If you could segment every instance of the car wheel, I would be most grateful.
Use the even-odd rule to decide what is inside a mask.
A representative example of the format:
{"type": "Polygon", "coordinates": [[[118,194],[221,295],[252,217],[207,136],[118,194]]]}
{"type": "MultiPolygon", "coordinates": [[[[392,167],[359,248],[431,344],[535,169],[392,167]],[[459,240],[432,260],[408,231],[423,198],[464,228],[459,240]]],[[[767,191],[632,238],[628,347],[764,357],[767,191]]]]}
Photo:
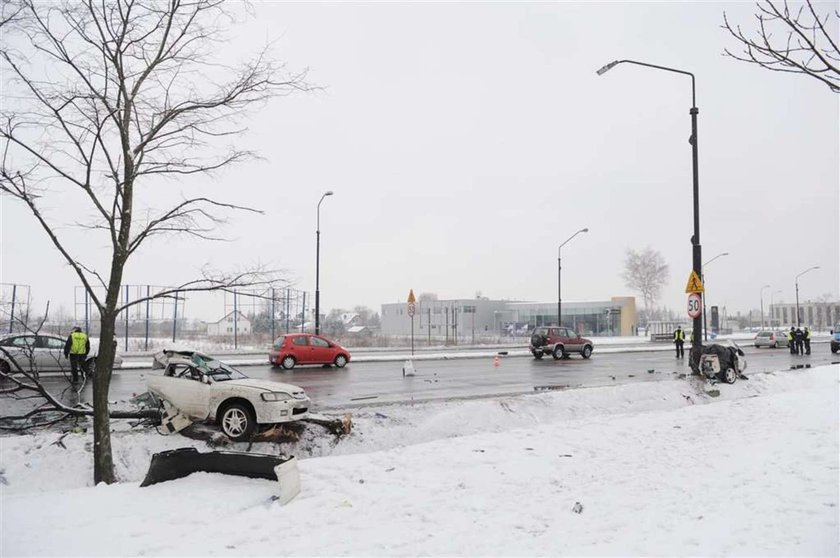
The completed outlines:
{"type": "Polygon", "coordinates": [[[296,361],[294,357],[292,356],[287,356],[282,360],[281,364],[284,369],[291,369],[295,367],[296,361]]]}
{"type": "Polygon", "coordinates": [[[757,348],[760,348],[760,345],[759,344],[755,344],[756,349],[757,348]]]}
{"type": "Polygon", "coordinates": [[[10,364],[4,360],[0,360],[0,373],[5,374],[10,374],[11,370],[10,364]]]}
{"type": "Polygon", "coordinates": [[[343,355],[339,354],[340,355],[337,355],[334,362],[335,366],[339,368],[343,368],[347,363],[347,357],[343,355]]]}
{"type": "Polygon", "coordinates": [[[544,354],[542,351],[532,351],[532,353],[534,357],[536,360],[540,360],[543,358],[544,354]]]}
{"type": "Polygon", "coordinates": [[[563,358],[564,354],[563,349],[561,346],[557,345],[552,353],[553,358],[556,360],[563,358]]]}
{"type": "Polygon", "coordinates": [[[723,379],[726,383],[731,384],[735,382],[737,378],[737,374],[734,368],[728,367],[723,375],[723,379]]]}
{"type": "Polygon", "coordinates": [[[584,359],[589,359],[592,353],[592,347],[588,345],[586,345],[581,353],[584,359]]]}
{"type": "Polygon", "coordinates": [[[235,442],[244,441],[249,439],[255,427],[255,421],[250,410],[241,404],[231,404],[225,408],[221,415],[219,422],[223,433],[235,442]]]}

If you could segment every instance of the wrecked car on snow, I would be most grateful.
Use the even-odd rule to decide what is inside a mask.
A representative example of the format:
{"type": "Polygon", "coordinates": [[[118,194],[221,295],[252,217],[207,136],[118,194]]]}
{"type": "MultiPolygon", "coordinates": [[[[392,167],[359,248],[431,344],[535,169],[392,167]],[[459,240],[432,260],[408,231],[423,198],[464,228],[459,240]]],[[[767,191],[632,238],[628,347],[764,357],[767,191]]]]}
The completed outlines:
{"type": "Polygon", "coordinates": [[[179,430],[191,422],[216,421],[224,434],[236,442],[249,439],[258,425],[270,425],[302,419],[307,417],[311,401],[302,388],[289,384],[249,378],[237,370],[207,355],[192,350],[166,349],[154,355],[153,369],[163,369],[163,374],[147,376],[147,387],[150,392],[165,401],[167,415],[181,418],[179,430]]]}

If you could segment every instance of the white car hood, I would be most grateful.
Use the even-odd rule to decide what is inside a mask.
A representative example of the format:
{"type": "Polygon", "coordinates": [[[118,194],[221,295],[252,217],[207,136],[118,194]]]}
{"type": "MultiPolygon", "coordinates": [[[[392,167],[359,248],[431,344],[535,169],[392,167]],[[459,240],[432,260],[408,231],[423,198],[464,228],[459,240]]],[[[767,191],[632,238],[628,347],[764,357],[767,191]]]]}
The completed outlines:
{"type": "Polygon", "coordinates": [[[226,386],[247,387],[272,392],[285,392],[291,394],[305,391],[301,387],[290,384],[250,378],[245,379],[229,380],[216,383],[226,386]]]}

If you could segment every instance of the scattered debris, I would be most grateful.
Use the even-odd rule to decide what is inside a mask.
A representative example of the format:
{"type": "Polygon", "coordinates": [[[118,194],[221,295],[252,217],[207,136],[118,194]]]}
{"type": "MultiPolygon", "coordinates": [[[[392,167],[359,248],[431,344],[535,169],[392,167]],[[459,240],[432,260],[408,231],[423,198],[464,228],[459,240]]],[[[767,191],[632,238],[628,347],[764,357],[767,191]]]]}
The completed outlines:
{"type": "Polygon", "coordinates": [[[531,447],[525,447],[527,448],[523,448],[527,451],[532,451],[535,449],[531,447]]]}
{"type": "Polygon", "coordinates": [[[9,485],[8,481],[5,477],[5,471],[4,469],[0,469],[0,485],[9,485]]]}
{"type": "Polygon", "coordinates": [[[363,484],[365,483],[364,479],[359,479],[358,482],[359,484],[363,484]]]}
{"type": "Polygon", "coordinates": [[[348,500],[344,500],[335,507],[352,507],[352,505],[348,500]]]}
{"type": "Polygon", "coordinates": [[[682,393],[681,394],[686,400],[688,402],[692,404],[694,404],[694,402],[693,398],[689,395],[682,393]]]}
{"type": "Polygon", "coordinates": [[[67,449],[64,443],[63,444],[63,439],[71,432],[67,432],[63,434],[59,437],[59,438],[50,444],[51,445],[55,445],[61,448],[62,449],[67,449]]]}
{"type": "Polygon", "coordinates": [[[366,396],[353,398],[349,399],[352,401],[367,400],[374,399],[378,398],[378,395],[373,395],[371,396],[366,396]]]}
{"type": "Polygon", "coordinates": [[[375,412],[374,415],[375,418],[385,418],[385,419],[389,418],[388,416],[379,412],[375,412]]]}
{"type": "Polygon", "coordinates": [[[559,457],[564,458],[570,458],[574,456],[571,454],[560,454],[559,457]]]}
{"type": "Polygon", "coordinates": [[[486,451],[483,449],[475,449],[471,451],[476,452],[484,453],[486,451]]]}
{"type": "Polygon", "coordinates": [[[616,377],[611,375],[610,377],[612,380],[616,380],[616,377]]]}
{"type": "Polygon", "coordinates": [[[534,386],[534,391],[539,391],[561,390],[568,389],[570,386],[567,384],[562,384],[558,385],[552,385],[538,386],[534,386]]]}
{"type": "Polygon", "coordinates": [[[583,510],[583,506],[580,502],[576,502],[573,508],[572,507],[572,511],[578,514],[581,514],[583,510]]]}
{"type": "Polygon", "coordinates": [[[655,369],[648,369],[647,372],[651,374],[655,372],[655,369]]]}
{"type": "Polygon", "coordinates": [[[716,389],[710,389],[712,390],[707,390],[706,393],[708,395],[711,397],[718,397],[720,394],[720,390],[716,389]]]}
{"type": "Polygon", "coordinates": [[[386,468],[385,472],[391,472],[395,470],[395,467],[391,467],[387,469],[386,468]]]}
{"type": "Polygon", "coordinates": [[[409,360],[406,360],[402,369],[403,377],[410,376],[415,376],[415,371],[413,361],[409,360]]]}

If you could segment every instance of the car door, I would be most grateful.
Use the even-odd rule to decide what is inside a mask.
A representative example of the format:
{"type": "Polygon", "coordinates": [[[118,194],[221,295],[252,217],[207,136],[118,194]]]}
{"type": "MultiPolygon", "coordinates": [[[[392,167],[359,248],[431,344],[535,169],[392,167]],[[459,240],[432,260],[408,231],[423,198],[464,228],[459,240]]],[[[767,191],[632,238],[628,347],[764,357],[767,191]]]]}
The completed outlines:
{"type": "Polygon", "coordinates": [[[209,414],[209,403],[211,396],[210,386],[202,381],[202,374],[194,367],[180,363],[171,365],[165,376],[155,379],[160,395],[176,408],[191,418],[201,420],[205,419],[209,414]]]}
{"type": "Polygon", "coordinates": [[[38,370],[34,351],[35,339],[35,335],[18,335],[5,340],[3,344],[3,348],[8,354],[9,360],[13,360],[18,365],[16,366],[10,362],[11,372],[17,372],[19,368],[26,372],[33,372],[38,370]]]}
{"type": "Polygon", "coordinates": [[[291,351],[298,364],[305,364],[312,363],[312,349],[309,343],[308,335],[296,335],[292,337],[291,351]]]}
{"type": "Polygon", "coordinates": [[[576,352],[581,349],[580,344],[580,340],[570,329],[563,327],[565,328],[560,328],[560,335],[562,339],[566,352],[576,352]]]}
{"type": "Polygon", "coordinates": [[[70,370],[69,359],[63,355],[65,340],[54,336],[38,335],[36,343],[36,351],[38,354],[38,364],[40,370],[70,370]]]}
{"type": "Polygon", "coordinates": [[[311,349],[312,363],[323,364],[331,363],[334,359],[333,354],[333,350],[327,340],[317,336],[313,336],[309,338],[311,349]]]}

